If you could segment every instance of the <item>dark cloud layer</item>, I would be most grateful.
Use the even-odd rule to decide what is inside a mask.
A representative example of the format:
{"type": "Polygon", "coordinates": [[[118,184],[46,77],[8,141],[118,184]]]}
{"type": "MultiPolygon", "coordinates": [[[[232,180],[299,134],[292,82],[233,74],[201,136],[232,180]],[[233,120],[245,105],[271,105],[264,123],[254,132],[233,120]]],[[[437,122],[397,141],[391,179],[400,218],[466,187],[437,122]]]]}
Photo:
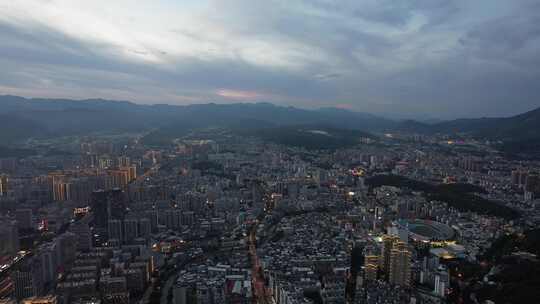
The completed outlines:
{"type": "Polygon", "coordinates": [[[463,0],[367,1],[344,0],[260,1],[242,0],[220,1],[143,1],[135,7],[128,0],[108,1],[29,1],[5,4],[0,7],[0,93],[19,94],[27,96],[84,98],[95,97],[126,99],[147,103],[183,103],[250,101],[266,101],[303,107],[336,106],[377,113],[386,113],[404,117],[429,116],[442,118],[511,115],[540,106],[540,6],[537,1],[467,1],[463,0]]]}

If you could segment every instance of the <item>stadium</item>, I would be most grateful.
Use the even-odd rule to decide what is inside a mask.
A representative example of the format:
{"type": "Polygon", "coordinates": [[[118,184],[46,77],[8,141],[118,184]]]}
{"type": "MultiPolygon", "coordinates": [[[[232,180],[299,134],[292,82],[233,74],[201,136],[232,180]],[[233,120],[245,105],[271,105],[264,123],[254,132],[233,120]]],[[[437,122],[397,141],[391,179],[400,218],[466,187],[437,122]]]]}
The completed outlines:
{"type": "Polygon", "coordinates": [[[416,241],[433,242],[445,242],[450,241],[454,238],[455,234],[454,230],[449,226],[445,224],[439,222],[427,220],[413,219],[415,220],[402,220],[398,222],[401,228],[408,229],[409,233],[409,237],[416,241]]]}

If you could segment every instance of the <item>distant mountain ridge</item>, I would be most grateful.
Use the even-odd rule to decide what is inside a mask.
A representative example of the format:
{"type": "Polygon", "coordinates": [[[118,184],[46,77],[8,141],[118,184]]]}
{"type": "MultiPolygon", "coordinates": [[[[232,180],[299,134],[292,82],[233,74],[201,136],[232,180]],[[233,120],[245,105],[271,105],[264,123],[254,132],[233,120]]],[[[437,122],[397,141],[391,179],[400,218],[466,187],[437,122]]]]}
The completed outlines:
{"type": "Polygon", "coordinates": [[[471,135],[482,136],[488,138],[504,140],[515,139],[515,135],[527,137],[535,137],[539,135],[538,127],[540,127],[540,108],[539,108],[517,115],[509,117],[479,118],[458,119],[429,124],[413,121],[402,122],[410,125],[412,131],[416,131],[434,133],[467,133],[471,135]]]}
{"type": "Polygon", "coordinates": [[[304,124],[323,124],[341,128],[364,130],[384,129],[396,123],[392,121],[366,113],[360,113],[336,109],[309,110],[292,107],[277,106],[269,103],[201,104],[188,105],[184,106],[163,104],[151,105],[142,105],[124,101],[114,101],[98,99],[79,100],[59,99],[28,99],[16,96],[5,95],[0,97],[0,116],[10,116],[10,124],[16,126],[21,135],[16,137],[8,136],[7,130],[0,131],[0,140],[9,143],[31,137],[44,137],[48,136],[85,134],[89,133],[139,131],[151,129],[197,128],[211,126],[237,126],[242,122],[248,126],[257,122],[270,126],[278,126],[304,124]]]}
{"type": "Polygon", "coordinates": [[[501,141],[500,149],[507,152],[540,152],[540,108],[539,108],[517,115],[509,117],[495,118],[459,119],[432,124],[427,124],[415,122],[403,122],[401,127],[397,129],[427,134],[441,133],[442,134],[461,134],[473,137],[495,141],[501,141]]]}
{"type": "Polygon", "coordinates": [[[275,127],[308,124],[318,124],[336,128],[374,132],[397,132],[431,134],[439,133],[450,134],[462,133],[470,136],[503,141],[514,146],[519,146],[528,149],[540,149],[540,108],[513,117],[497,118],[460,119],[434,123],[426,123],[410,120],[398,122],[367,113],[362,113],[336,108],[324,108],[312,110],[274,105],[270,103],[254,103],[173,105],[162,104],[150,105],[137,104],[127,101],[116,101],[100,99],[75,100],[65,99],[29,99],[17,96],[0,95],[0,118],[8,128],[0,129],[0,146],[34,137],[99,133],[130,132],[155,129],[170,133],[178,129],[195,128],[214,126],[227,126],[251,128],[264,126],[275,127]]]}

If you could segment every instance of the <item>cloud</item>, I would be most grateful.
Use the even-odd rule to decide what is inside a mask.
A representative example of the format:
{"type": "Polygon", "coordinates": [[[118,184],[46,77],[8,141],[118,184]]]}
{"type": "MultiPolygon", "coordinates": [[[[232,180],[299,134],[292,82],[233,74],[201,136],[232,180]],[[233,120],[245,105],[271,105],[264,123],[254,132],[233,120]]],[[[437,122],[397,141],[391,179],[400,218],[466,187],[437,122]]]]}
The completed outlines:
{"type": "Polygon", "coordinates": [[[322,80],[327,80],[340,77],[342,75],[338,73],[320,73],[315,75],[314,78],[322,80]]]}
{"type": "Polygon", "coordinates": [[[225,98],[235,100],[251,100],[253,101],[258,99],[264,96],[265,95],[257,92],[254,92],[246,91],[227,89],[221,89],[216,92],[217,96],[218,95],[225,98]]]}
{"type": "Polygon", "coordinates": [[[354,110],[355,108],[355,106],[351,104],[344,103],[340,103],[333,106],[335,107],[335,108],[347,110],[354,110]]]}
{"type": "Polygon", "coordinates": [[[540,73],[540,11],[537,1],[527,0],[516,2],[505,1],[425,0],[402,1],[382,0],[346,0],[339,3],[330,0],[268,1],[234,0],[139,1],[135,4],[128,0],[105,1],[59,0],[50,1],[26,0],[0,4],[0,93],[14,93],[27,96],[50,96],[83,98],[96,97],[126,99],[148,103],[181,103],[251,101],[261,100],[304,107],[337,106],[346,104],[348,109],[382,113],[395,112],[443,117],[494,115],[509,115],[539,106],[540,94],[536,81],[540,73]]]}

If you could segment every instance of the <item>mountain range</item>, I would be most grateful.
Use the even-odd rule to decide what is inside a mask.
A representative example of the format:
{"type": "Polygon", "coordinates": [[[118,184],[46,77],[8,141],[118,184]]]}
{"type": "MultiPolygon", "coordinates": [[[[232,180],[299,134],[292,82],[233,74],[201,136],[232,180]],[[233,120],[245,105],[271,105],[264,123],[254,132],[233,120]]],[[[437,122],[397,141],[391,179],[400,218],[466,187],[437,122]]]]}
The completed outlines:
{"type": "Polygon", "coordinates": [[[3,126],[0,130],[0,145],[15,143],[28,138],[101,133],[136,132],[154,129],[155,134],[174,133],[182,130],[213,126],[220,127],[248,128],[279,127],[295,125],[316,124],[343,129],[360,130],[368,132],[401,132],[423,134],[459,134],[493,140],[499,140],[509,146],[533,150],[540,150],[540,108],[516,116],[500,118],[459,119],[434,123],[427,123],[410,120],[397,121],[370,114],[335,108],[324,108],[312,110],[281,106],[268,103],[202,104],[180,106],[163,104],[151,105],[143,105],[125,101],[115,101],[99,99],[78,100],[60,99],[29,99],[17,96],[4,95],[0,97],[0,120],[3,126]]]}

